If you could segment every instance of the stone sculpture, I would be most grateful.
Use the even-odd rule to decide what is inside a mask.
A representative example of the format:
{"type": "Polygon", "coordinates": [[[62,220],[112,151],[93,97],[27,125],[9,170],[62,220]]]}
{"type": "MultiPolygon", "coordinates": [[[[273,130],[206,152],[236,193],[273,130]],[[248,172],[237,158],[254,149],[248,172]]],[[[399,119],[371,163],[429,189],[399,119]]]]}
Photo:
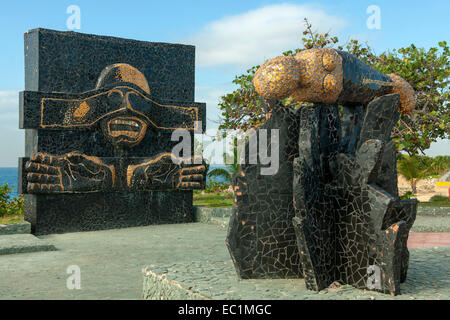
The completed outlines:
{"type": "Polygon", "coordinates": [[[192,189],[204,188],[206,169],[203,159],[193,156],[193,133],[190,139],[191,149],[173,155],[172,149],[178,142],[171,139],[172,131],[179,129],[201,132],[205,127],[205,104],[193,102],[194,48],[187,46],[142,42],[113,38],[37,29],[25,34],[26,54],[26,90],[20,93],[20,127],[26,129],[26,157],[20,162],[22,191],[25,195],[25,218],[32,223],[33,232],[40,234],[46,233],[101,229],[161,223],[193,221],[192,202],[192,189]]]}
{"type": "Polygon", "coordinates": [[[304,277],[308,290],[322,290],[335,281],[361,288],[377,290],[395,295],[400,293],[400,283],[406,280],[409,256],[406,245],[409,231],[415,219],[417,200],[400,201],[397,188],[396,155],[394,142],[389,138],[401,112],[411,112],[414,108],[414,91],[408,83],[396,75],[386,75],[376,71],[348,53],[327,48],[301,51],[294,56],[278,57],[268,61],[255,73],[254,86],[271,110],[271,118],[260,128],[280,130],[280,170],[273,176],[259,176],[259,164],[243,164],[241,173],[234,176],[235,201],[227,237],[227,245],[240,278],[271,278],[304,277]],[[285,108],[280,100],[288,97],[304,105],[295,111],[285,108]]]}

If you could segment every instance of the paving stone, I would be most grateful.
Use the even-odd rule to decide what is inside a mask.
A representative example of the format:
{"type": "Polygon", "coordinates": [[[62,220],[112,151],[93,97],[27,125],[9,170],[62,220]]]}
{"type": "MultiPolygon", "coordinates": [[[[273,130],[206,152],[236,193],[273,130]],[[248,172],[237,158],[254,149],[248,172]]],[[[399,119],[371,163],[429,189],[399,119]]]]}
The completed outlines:
{"type": "Polygon", "coordinates": [[[31,231],[31,223],[25,221],[20,223],[0,224],[0,235],[21,234],[29,234],[31,231]]]}
{"type": "Polygon", "coordinates": [[[434,215],[425,215],[417,216],[415,221],[411,229],[411,232],[450,232],[450,215],[438,214],[434,215]]]}
{"type": "MultiPolygon", "coordinates": [[[[374,300],[383,299],[408,300],[412,298],[417,299],[450,299],[450,287],[448,279],[450,275],[450,246],[448,247],[416,249],[411,249],[410,265],[406,282],[401,284],[401,295],[393,296],[366,290],[357,289],[349,285],[342,285],[334,289],[325,289],[318,292],[307,290],[303,279],[257,279],[243,280],[238,278],[234,272],[234,268],[231,261],[198,261],[181,263],[169,273],[165,275],[168,280],[177,282],[180,286],[184,286],[180,278],[184,279],[192,286],[191,291],[212,299],[226,300],[231,299],[256,299],[260,300],[269,299],[343,299],[374,300]],[[203,272],[211,276],[206,278],[200,277],[193,273],[197,269],[188,267],[199,264],[203,265],[203,272]],[[196,279],[192,283],[191,279],[196,279]]],[[[148,290],[144,283],[144,296],[148,299],[153,299],[148,290]]],[[[158,299],[170,299],[170,296],[158,295],[158,299]]],[[[170,287],[165,289],[170,291],[170,287]]]]}
{"type": "Polygon", "coordinates": [[[10,235],[4,235],[0,236],[0,255],[7,255],[12,254],[33,252],[44,251],[51,251],[56,250],[53,244],[47,241],[38,238],[30,234],[14,234],[10,235]]]}
{"type": "MultiPolygon", "coordinates": [[[[363,299],[373,296],[377,299],[392,299],[389,295],[364,294],[363,289],[339,294],[330,291],[326,294],[314,294],[306,290],[303,279],[238,280],[225,244],[226,231],[215,225],[196,223],[173,225],[160,225],[100,231],[48,235],[39,237],[41,241],[49,241],[59,250],[9,255],[0,255],[0,299],[141,299],[143,295],[143,279],[142,270],[148,266],[151,271],[160,270],[166,272],[165,277],[180,283],[189,282],[194,288],[198,285],[211,288],[215,299],[247,299],[261,297],[265,299],[353,299],[357,297],[363,299]],[[66,268],[70,265],[79,265],[81,272],[81,290],[69,290],[66,286],[68,276],[66,268]],[[198,268],[200,274],[194,273],[191,268],[198,268]]],[[[407,280],[401,286],[402,294],[394,299],[408,299],[412,296],[417,299],[450,299],[449,284],[450,247],[442,248],[410,249],[411,257],[407,280]]],[[[163,286],[164,293],[169,289],[163,286]]]]}

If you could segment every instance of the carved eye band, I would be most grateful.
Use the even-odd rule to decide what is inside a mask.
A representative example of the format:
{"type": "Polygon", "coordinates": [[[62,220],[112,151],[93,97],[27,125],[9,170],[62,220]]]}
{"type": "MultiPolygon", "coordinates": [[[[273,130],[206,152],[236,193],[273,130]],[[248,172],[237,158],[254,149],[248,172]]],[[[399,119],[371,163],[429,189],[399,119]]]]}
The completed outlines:
{"type": "Polygon", "coordinates": [[[109,103],[114,106],[120,106],[123,102],[124,93],[120,90],[110,90],[107,95],[108,99],[108,103],[109,103]]]}

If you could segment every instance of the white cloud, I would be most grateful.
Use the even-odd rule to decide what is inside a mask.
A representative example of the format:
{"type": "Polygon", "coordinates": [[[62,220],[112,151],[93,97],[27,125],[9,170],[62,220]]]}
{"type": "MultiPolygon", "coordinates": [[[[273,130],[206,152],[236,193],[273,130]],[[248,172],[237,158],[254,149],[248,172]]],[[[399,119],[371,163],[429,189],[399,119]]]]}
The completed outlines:
{"type": "Polygon", "coordinates": [[[0,91],[0,124],[3,128],[7,127],[8,128],[18,128],[18,120],[19,116],[18,105],[19,100],[17,91],[0,91]]]}
{"type": "Polygon", "coordinates": [[[219,108],[218,104],[220,100],[220,97],[232,91],[231,87],[227,89],[226,88],[207,86],[196,86],[196,101],[201,102],[205,102],[207,107],[207,128],[216,128],[220,125],[218,123],[222,112],[219,108]]]}
{"type": "Polygon", "coordinates": [[[18,100],[18,92],[16,91],[0,91],[0,112],[3,113],[3,112],[15,109],[17,112],[18,100]]]}
{"type": "Polygon", "coordinates": [[[437,139],[437,141],[431,144],[429,149],[425,150],[425,154],[428,156],[433,157],[441,155],[450,156],[450,139],[437,139]]]}
{"type": "Polygon", "coordinates": [[[188,39],[189,43],[196,45],[197,56],[196,62],[199,67],[206,67],[227,64],[250,65],[261,63],[266,59],[279,55],[286,50],[300,47],[305,16],[313,26],[314,31],[325,32],[331,30],[335,34],[347,24],[343,19],[329,15],[320,7],[308,5],[282,4],[279,5],[270,5],[232,16],[228,16],[212,22],[207,25],[200,31],[188,39]]]}
{"type": "Polygon", "coordinates": [[[18,91],[0,91],[0,150],[4,150],[0,154],[0,166],[17,166],[18,161],[18,157],[23,156],[24,152],[24,130],[19,129],[18,91]]]}

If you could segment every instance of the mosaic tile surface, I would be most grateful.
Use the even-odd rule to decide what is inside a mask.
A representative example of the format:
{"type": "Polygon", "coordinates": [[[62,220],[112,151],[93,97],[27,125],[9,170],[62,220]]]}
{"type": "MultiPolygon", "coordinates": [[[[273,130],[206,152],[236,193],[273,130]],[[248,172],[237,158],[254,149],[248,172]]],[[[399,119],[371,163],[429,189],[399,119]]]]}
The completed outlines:
{"type": "MultiPolygon", "coordinates": [[[[409,231],[416,217],[417,200],[402,201],[398,198],[395,145],[390,136],[400,112],[411,111],[410,96],[405,88],[400,96],[394,78],[375,71],[346,52],[315,49],[296,54],[302,57],[299,63],[286,63],[282,57],[270,60],[255,73],[255,88],[262,97],[274,97],[272,90],[283,94],[276,98],[284,98],[288,92],[294,96],[303,89],[309,94],[298,94],[298,101],[316,102],[313,106],[303,106],[294,113],[273,102],[272,116],[265,124],[264,129],[279,129],[288,139],[280,138],[280,146],[292,145],[291,139],[297,139],[297,149],[289,148],[293,153],[280,153],[281,163],[293,170],[277,173],[277,179],[259,176],[254,165],[243,166],[243,172],[233,178],[236,200],[230,222],[227,243],[238,274],[242,278],[304,277],[307,288],[311,290],[322,290],[336,281],[363,289],[375,290],[396,295],[400,293],[400,283],[406,280],[409,256],[406,245],[409,231]],[[289,248],[284,240],[294,227],[300,263],[291,264],[291,271],[285,269],[290,266],[278,254],[289,248]],[[337,94],[322,81],[331,72],[343,82],[337,94]],[[291,113],[290,121],[283,123],[272,120],[282,118],[291,113]],[[298,68],[299,75],[292,71],[283,75],[283,69],[298,68]],[[293,78],[298,82],[299,89],[292,90],[293,78]],[[283,206],[270,201],[274,199],[283,199],[283,206]],[[276,74],[271,79],[271,69],[276,74]],[[337,103],[343,104],[340,111],[337,103]]],[[[297,257],[289,251],[288,257],[297,257]]]]}
{"type": "Polygon", "coordinates": [[[376,97],[391,93],[399,93],[400,99],[399,111],[403,113],[411,113],[415,107],[414,91],[410,85],[399,76],[394,74],[386,75],[373,69],[349,53],[329,48],[301,50],[293,56],[280,56],[267,61],[256,71],[253,82],[256,91],[265,99],[282,99],[289,97],[298,102],[329,103],[340,103],[344,105],[359,103],[367,104],[376,97]]]}
{"type": "MultiPolygon", "coordinates": [[[[238,273],[241,278],[294,278],[302,276],[294,229],[291,221],[294,216],[294,210],[292,200],[293,191],[292,186],[293,169],[292,162],[298,152],[296,135],[297,137],[298,120],[294,112],[281,106],[280,104],[272,103],[273,112],[269,120],[260,129],[279,129],[279,136],[280,142],[279,149],[280,155],[279,171],[274,175],[260,175],[261,164],[245,164],[241,166],[242,173],[233,177],[236,201],[233,207],[233,213],[230,220],[227,240],[227,244],[238,273]]],[[[249,143],[245,147],[245,154],[249,155],[249,143]]]]}
{"type": "Polygon", "coordinates": [[[20,160],[19,190],[25,194],[25,218],[32,223],[32,231],[37,234],[86,230],[93,230],[162,223],[193,222],[192,189],[204,188],[206,168],[202,159],[193,158],[193,134],[190,138],[190,150],[172,155],[172,150],[180,141],[172,141],[171,136],[174,130],[181,129],[200,132],[206,128],[206,104],[194,102],[194,46],[145,42],[69,32],[36,29],[25,33],[25,90],[20,95],[20,128],[26,130],[26,157],[20,160]]]}

